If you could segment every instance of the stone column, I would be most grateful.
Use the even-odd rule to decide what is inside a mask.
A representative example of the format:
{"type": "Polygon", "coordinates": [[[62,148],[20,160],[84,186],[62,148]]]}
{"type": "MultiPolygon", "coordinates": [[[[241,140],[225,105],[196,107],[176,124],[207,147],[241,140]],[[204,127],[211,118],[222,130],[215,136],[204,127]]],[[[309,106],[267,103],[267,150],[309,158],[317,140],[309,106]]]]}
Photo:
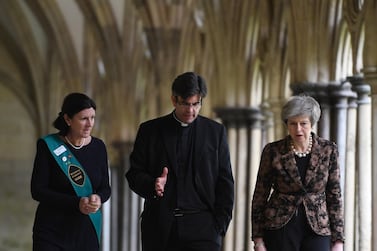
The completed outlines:
{"type": "Polygon", "coordinates": [[[343,197],[344,215],[345,222],[348,222],[345,225],[345,239],[344,250],[350,250],[355,251],[353,249],[355,242],[355,227],[354,223],[356,219],[355,203],[356,203],[356,150],[357,114],[357,101],[356,97],[349,99],[348,108],[349,106],[347,117],[347,134],[346,143],[345,162],[347,163],[347,167],[345,172],[344,183],[343,197]]]}
{"type": "Polygon", "coordinates": [[[126,172],[129,168],[129,156],[132,150],[133,142],[115,142],[113,144],[114,148],[118,150],[119,161],[112,170],[112,175],[111,184],[112,188],[111,205],[112,210],[111,213],[111,250],[120,250],[137,251],[141,250],[140,237],[139,218],[142,206],[143,199],[130,190],[125,175],[126,172]]]}
{"type": "MultiPolygon", "coordinates": [[[[372,134],[371,129],[371,113],[370,86],[364,82],[364,78],[361,76],[354,76],[346,78],[352,85],[352,90],[357,93],[358,112],[357,113],[357,141],[356,147],[357,151],[356,176],[356,181],[358,189],[356,194],[357,198],[357,207],[356,212],[358,213],[356,226],[358,226],[357,230],[358,234],[356,235],[358,238],[355,242],[355,250],[370,251],[371,249],[372,215],[371,209],[372,207],[372,178],[372,159],[371,148],[372,142],[371,138],[372,134]]],[[[348,248],[345,250],[354,250],[348,248]]],[[[347,169],[347,175],[349,174],[347,169]]]]}
{"type": "Polygon", "coordinates": [[[281,109],[284,104],[286,100],[278,99],[268,99],[268,101],[263,102],[260,106],[262,114],[264,115],[263,126],[264,129],[262,138],[263,140],[262,145],[265,145],[267,143],[286,136],[287,134],[287,129],[282,120],[281,119],[281,109]]]}
{"type": "Polygon", "coordinates": [[[372,246],[371,250],[377,250],[377,66],[375,67],[364,68],[363,71],[366,83],[370,84],[372,93],[372,110],[371,112],[372,120],[372,177],[371,175],[372,181],[372,246]]]}
{"type": "Polygon", "coordinates": [[[371,250],[377,250],[377,56],[377,34],[376,30],[377,24],[377,4],[375,0],[365,0],[363,9],[365,10],[364,18],[365,36],[365,41],[363,49],[363,67],[362,71],[364,75],[366,83],[370,84],[372,92],[372,182],[372,246],[371,250]]]}
{"type": "Polygon", "coordinates": [[[344,191],[344,183],[345,173],[347,168],[346,157],[347,135],[347,115],[349,98],[354,98],[356,94],[351,91],[351,85],[349,82],[345,82],[341,84],[329,84],[329,92],[331,99],[332,103],[332,107],[331,116],[333,118],[331,122],[331,139],[337,143],[339,152],[339,162],[341,173],[341,183],[342,191],[344,191]]]}
{"type": "Polygon", "coordinates": [[[260,110],[248,107],[238,108],[216,108],[215,111],[217,115],[222,121],[227,128],[229,145],[231,156],[232,166],[235,183],[235,204],[233,214],[233,218],[225,238],[223,247],[223,251],[246,250],[246,251],[254,249],[251,242],[251,201],[255,185],[257,172],[259,167],[260,154],[262,146],[262,121],[265,119],[260,110]]]}

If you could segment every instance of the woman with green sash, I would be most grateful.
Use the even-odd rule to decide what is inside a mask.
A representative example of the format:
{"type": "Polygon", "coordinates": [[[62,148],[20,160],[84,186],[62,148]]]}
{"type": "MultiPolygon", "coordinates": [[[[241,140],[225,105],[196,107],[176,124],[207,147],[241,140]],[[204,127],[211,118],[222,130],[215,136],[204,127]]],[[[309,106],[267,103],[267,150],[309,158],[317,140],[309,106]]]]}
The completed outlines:
{"type": "Polygon", "coordinates": [[[71,93],[65,97],[60,113],[53,124],[59,133],[46,135],[37,141],[37,148],[31,182],[31,192],[33,199],[39,202],[36,213],[33,231],[33,251],[98,251],[100,246],[102,221],[101,208],[102,204],[108,200],[111,194],[111,190],[109,182],[108,161],[106,146],[102,140],[91,135],[94,124],[96,109],[95,102],[85,94],[79,93],[71,93]]]}

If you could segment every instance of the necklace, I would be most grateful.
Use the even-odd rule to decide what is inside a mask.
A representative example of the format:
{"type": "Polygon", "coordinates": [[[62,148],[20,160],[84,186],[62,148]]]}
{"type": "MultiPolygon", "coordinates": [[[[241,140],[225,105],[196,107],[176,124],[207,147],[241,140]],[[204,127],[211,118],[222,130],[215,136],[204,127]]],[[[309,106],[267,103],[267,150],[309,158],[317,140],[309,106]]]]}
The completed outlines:
{"type": "Polygon", "coordinates": [[[79,150],[77,149],[81,149],[84,145],[85,141],[85,138],[83,139],[81,145],[77,146],[70,142],[67,136],[65,136],[65,138],[68,144],[73,147],[73,148],[79,150]]]}
{"type": "Polygon", "coordinates": [[[293,141],[291,141],[291,148],[295,155],[301,158],[301,157],[305,157],[309,154],[311,153],[312,145],[312,136],[310,136],[309,140],[309,144],[307,150],[304,152],[298,152],[295,148],[293,141]]]}

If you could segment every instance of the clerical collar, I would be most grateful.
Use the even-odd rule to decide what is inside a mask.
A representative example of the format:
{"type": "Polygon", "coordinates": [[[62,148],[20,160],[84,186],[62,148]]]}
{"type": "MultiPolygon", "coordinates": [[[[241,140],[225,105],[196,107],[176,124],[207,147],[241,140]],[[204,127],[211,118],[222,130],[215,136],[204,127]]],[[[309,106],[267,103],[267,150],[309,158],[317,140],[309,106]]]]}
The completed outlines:
{"type": "Polygon", "coordinates": [[[173,112],[173,116],[176,121],[179,122],[182,127],[186,127],[190,124],[186,123],[185,123],[181,121],[176,117],[175,112],[173,112]]]}

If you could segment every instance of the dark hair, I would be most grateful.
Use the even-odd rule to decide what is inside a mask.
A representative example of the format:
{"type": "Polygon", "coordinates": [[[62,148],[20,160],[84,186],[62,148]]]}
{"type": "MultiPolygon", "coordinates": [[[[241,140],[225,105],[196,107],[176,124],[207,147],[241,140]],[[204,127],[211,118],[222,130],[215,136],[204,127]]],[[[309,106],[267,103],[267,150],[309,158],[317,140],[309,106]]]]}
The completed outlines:
{"type": "Polygon", "coordinates": [[[175,96],[179,96],[185,99],[194,95],[198,94],[203,98],[206,96],[207,92],[207,87],[205,82],[203,78],[195,73],[193,72],[186,72],[176,77],[172,85],[172,95],[175,96]]]}
{"type": "Polygon", "coordinates": [[[53,123],[54,127],[59,130],[59,134],[64,135],[68,134],[69,127],[64,119],[64,114],[67,114],[68,117],[71,118],[76,114],[81,111],[85,109],[91,108],[96,109],[96,105],[94,101],[86,95],[82,93],[69,93],[64,99],[61,109],[61,111],[58,116],[53,123]]]}

